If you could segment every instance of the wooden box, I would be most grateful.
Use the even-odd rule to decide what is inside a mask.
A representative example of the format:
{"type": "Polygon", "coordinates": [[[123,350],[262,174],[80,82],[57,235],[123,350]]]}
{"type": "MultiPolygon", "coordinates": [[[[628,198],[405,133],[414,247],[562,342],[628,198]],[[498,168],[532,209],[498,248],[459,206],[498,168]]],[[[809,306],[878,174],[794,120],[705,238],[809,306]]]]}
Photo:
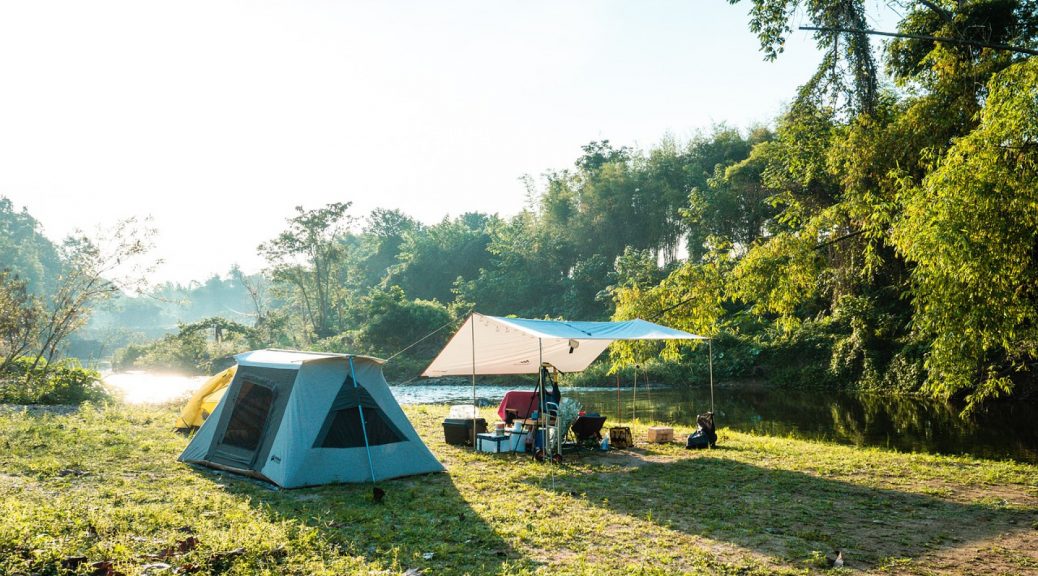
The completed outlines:
{"type": "Polygon", "coordinates": [[[609,429],[609,436],[610,446],[617,448],[626,448],[634,445],[630,427],[613,427],[609,429]]]}
{"type": "Polygon", "coordinates": [[[647,430],[647,440],[651,443],[666,443],[674,441],[674,430],[670,427],[649,427],[647,430]]]}

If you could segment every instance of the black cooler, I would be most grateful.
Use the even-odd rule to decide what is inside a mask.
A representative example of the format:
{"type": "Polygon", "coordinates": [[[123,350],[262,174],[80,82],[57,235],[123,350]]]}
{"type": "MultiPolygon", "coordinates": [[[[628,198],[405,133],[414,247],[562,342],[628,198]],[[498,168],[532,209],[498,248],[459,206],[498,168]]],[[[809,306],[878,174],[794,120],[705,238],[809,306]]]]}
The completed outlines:
{"type": "Polygon", "coordinates": [[[474,425],[477,433],[482,433],[487,431],[487,421],[483,418],[446,418],[443,422],[445,441],[447,444],[458,445],[473,445],[473,430],[474,425]]]}

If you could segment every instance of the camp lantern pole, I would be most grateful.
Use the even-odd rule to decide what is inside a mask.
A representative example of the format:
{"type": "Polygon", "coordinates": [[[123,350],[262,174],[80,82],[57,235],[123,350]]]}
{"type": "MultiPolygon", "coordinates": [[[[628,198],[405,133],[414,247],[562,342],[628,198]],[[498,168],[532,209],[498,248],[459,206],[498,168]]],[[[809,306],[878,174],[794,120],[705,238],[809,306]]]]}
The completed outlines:
{"type": "Polygon", "coordinates": [[[368,436],[366,430],[366,426],[360,394],[358,381],[356,377],[353,356],[351,355],[348,360],[351,378],[353,380],[354,388],[357,394],[357,404],[362,430],[372,484],[375,491],[379,490],[375,486],[375,477],[368,436]]]}

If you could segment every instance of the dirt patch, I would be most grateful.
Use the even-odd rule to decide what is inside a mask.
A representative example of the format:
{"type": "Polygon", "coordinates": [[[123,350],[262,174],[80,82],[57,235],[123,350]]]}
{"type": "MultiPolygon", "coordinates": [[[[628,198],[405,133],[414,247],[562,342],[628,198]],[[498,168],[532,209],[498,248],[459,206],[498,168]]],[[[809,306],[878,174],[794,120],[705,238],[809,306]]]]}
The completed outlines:
{"type": "Polygon", "coordinates": [[[970,542],[961,546],[945,548],[917,559],[913,562],[914,571],[929,574],[959,574],[968,573],[974,575],[1038,574],[1038,531],[1030,526],[1020,526],[1016,531],[1008,532],[989,539],[970,542]]]}

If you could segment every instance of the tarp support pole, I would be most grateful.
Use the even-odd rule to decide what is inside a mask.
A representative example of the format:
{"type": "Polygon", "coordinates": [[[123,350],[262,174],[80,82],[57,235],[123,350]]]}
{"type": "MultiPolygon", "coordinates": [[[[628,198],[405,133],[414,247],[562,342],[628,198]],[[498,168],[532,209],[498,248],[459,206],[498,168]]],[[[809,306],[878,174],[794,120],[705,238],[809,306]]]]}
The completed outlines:
{"type": "Polygon", "coordinates": [[[708,357],[710,387],[711,411],[713,414],[714,410],[714,385],[712,363],[712,339],[708,339],[708,351],[709,359],[708,357]]]}
{"type": "Polygon", "coordinates": [[[651,394],[651,388],[649,385],[649,380],[647,367],[643,370],[643,374],[645,378],[645,385],[648,396],[648,402],[650,406],[651,413],[650,417],[650,421],[655,421],[655,407],[652,401],[651,394]]]}
{"type": "Polygon", "coordinates": [[[475,344],[475,314],[470,315],[472,362],[472,404],[473,408],[472,415],[472,446],[474,450],[478,450],[477,437],[476,388],[476,367],[475,344]]]}
{"type": "Polygon", "coordinates": [[[358,408],[362,429],[372,485],[375,486],[375,477],[368,436],[366,432],[366,425],[361,401],[359,391],[359,384],[355,374],[354,362],[353,355],[348,359],[351,377],[353,381],[357,399],[358,408]]]}
{"type": "MultiPolygon", "coordinates": [[[[546,412],[546,405],[544,381],[545,370],[543,364],[543,344],[542,339],[538,338],[539,357],[538,368],[538,376],[539,418],[544,423],[540,427],[540,433],[543,434],[542,449],[546,456],[548,453],[548,432],[547,430],[548,420],[546,412]]],[[[537,433],[535,430],[534,445],[536,447],[537,433]]]]}
{"type": "Polygon", "coordinates": [[[636,413],[637,392],[638,378],[638,367],[639,366],[635,365],[634,378],[634,382],[632,404],[632,422],[637,420],[636,413]]]}

